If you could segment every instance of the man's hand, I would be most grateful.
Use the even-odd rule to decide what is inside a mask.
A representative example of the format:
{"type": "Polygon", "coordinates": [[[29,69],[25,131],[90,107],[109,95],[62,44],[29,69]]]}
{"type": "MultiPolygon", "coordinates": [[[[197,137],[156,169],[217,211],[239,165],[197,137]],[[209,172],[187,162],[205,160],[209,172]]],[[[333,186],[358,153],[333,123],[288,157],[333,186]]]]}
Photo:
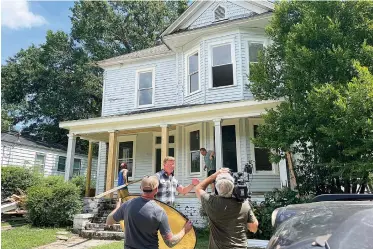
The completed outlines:
{"type": "Polygon", "coordinates": [[[198,185],[200,181],[198,180],[200,179],[194,178],[192,180],[192,185],[196,186],[197,185],[198,185]]]}
{"type": "Polygon", "coordinates": [[[215,180],[218,175],[224,173],[228,173],[230,172],[229,168],[222,168],[218,170],[213,174],[211,175],[214,179],[215,180]]]}
{"type": "Polygon", "coordinates": [[[191,230],[193,226],[192,227],[192,223],[189,219],[184,226],[185,234],[186,234],[191,230]]]}

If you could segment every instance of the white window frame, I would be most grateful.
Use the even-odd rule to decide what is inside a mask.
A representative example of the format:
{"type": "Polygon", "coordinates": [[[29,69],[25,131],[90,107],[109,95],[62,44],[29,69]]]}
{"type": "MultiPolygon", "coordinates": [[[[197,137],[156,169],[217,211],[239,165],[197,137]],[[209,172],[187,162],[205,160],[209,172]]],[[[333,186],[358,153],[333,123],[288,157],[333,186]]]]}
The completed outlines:
{"type": "MultiPolygon", "coordinates": [[[[156,137],[161,137],[161,132],[153,132],[153,137],[152,162],[152,171],[154,175],[156,172],[156,162],[155,164],[156,155],[155,150],[157,149],[161,149],[161,144],[156,144],[156,137]]],[[[174,148],[175,161],[176,159],[177,161],[176,155],[177,157],[176,150],[176,142],[177,140],[176,131],[172,130],[173,131],[169,131],[169,136],[174,136],[174,143],[170,144],[169,142],[169,148],[174,148]]],[[[175,167],[175,171],[176,173],[177,166],[175,167]]]]}
{"type": "Polygon", "coordinates": [[[250,66],[249,49],[249,45],[250,43],[259,44],[257,43],[263,44],[263,49],[265,49],[268,45],[269,44],[268,41],[263,38],[255,38],[249,37],[251,38],[245,38],[244,41],[246,53],[246,60],[247,74],[250,75],[250,66]]]}
{"type": "Polygon", "coordinates": [[[278,174],[278,164],[274,163],[272,163],[272,170],[265,171],[263,170],[256,170],[255,150],[255,146],[251,139],[252,138],[254,138],[254,126],[264,124],[264,120],[260,119],[260,120],[249,119],[249,128],[250,148],[250,160],[254,161],[253,164],[253,170],[254,174],[263,175],[269,175],[278,174]]]}
{"type": "MultiPolygon", "coordinates": [[[[119,143],[122,142],[133,142],[133,158],[132,156],[133,163],[132,176],[127,178],[129,179],[127,180],[133,180],[137,177],[135,177],[136,169],[136,143],[137,135],[132,135],[130,136],[118,136],[117,141],[117,152],[119,152],[119,143]]],[[[119,157],[118,159],[119,153],[117,153],[116,160],[116,165],[114,170],[115,170],[114,179],[117,183],[118,176],[119,159],[120,161],[119,157]]]]}
{"type": "Polygon", "coordinates": [[[227,20],[228,19],[227,16],[227,8],[224,6],[220,4],[218,4],[213,10],[213,17],[214,21],[212,22],[218,22],[223,20],[227,20]],[[215,12],[217,8],[218,8],[221,7],[224,9],[224,18],[218,19],[218,21],[215,17],[215,12]]]}
{"type": "Polygon", "coordinates": [[[185,54],[185,83],[187,91],[186,90],[186,95],[188,96],[196,94],[200,92],[201,92],[201,75],[200,60],[201,56],[199,47],[196,47],[192,49],[185,54]],[[193,92],[190,92],[189,72],[189,57],[195,54],[198,53],[198,90],[193,92]]]}
{"type": "Polygon", "coordinates": [[[209,65],[209,88],[210,90],[217,89],[221,89],[226,88],[233,87],[237,86],[236,71],[236,63],[235,50],[235,46],[234,39],[227,39],[222,41],[211,43],[209,44],[208,67],[209,65]],[[233,67],[233,83],[232,85],[217,87],[213,87],[213,76],[212,72],[213,58],[213,48],[225,45],[227,45],[228,44],[232,45],[231,46],[231,60],[233,67]]]}
{"type": "Polygon", "coordinates": [[[78,175],[79,177],[82,169],[82,159],[80,158],[74,158],[73,168],[73,172],[74,172],[74,168],[75,160],[79,160],[80,161],[79,174],[78,175]]]}
{"type": "Polygon", "coordinates": [[[43,156],[44,156],[44,160],[41,171],[44,173],[46,160],[46,154],[42,152],[36,152],[34,160],[34,165],[36,164],[36,160],[38,155],[43,156]]]}
{"type": "Polygon", "coordinates": [[[203,147],[204,141],[204,137],[202,123],[197,124],[188,126],[185,127],[185,131],[186,155],[187,175],[187,176],[194,177],[201,177],[203,172],[203,159],[201,155],[200,156],[200,172],[191,172],[191,167],[190,152],[191,154],[190,147],[190,133],[194,131],[199,130],[200,140],[199,148],[203,147]]]}
{"type": "MultiPolygon", "coordinates": [[[[135,108],[143,108],[150,107],[154,106],[155,101],[154,96],[155,98],[155,67],[150,67],[152,68],[146,68],[138,70],[136,70],[136,75],[135,79],[136,85],[135,92],[136,90],[135,97],[135,108]],[[140,79],[139,75],[142,73],[146,73],[147,72],[152,72],[152,102],[151,104],[143,105],[139,105],[140,96],[139,93],[140,92],[139,85],[139,79],[140,79]]],[[[149,89],[148,87],[147,89],[149,89]]]]}

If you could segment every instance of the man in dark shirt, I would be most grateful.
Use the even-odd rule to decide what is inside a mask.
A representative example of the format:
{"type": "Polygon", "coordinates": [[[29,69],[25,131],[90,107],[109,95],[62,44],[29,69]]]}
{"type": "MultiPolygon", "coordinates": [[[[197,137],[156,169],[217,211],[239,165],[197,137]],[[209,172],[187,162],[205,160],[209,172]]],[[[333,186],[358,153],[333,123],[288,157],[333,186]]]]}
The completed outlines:
{"type": "Polygon", "coordinates": [[[188,233],[192,227],[190,220],[186,223],[180,232],[174,235],[171,230],[168,221],[167,213],[154,201],[154,196],[158,190],[158,179],[154,176],[142,178],[141,187],[143,193],[140,197],[127,201],[121,205],[120,200],[117,204],[116,209],[111,212],[107,218],[106,224],[111,225],[124,219],[125,227],[125,249],[159,249],[158,230],[159,230],[166,245],[172,247],[179,243],[186,233],[188,233]]]}
{"type": "Polygon", "coordinates": [[[247,249],[247,230],[255,233],[257,230],[258,222],[250,207],[249,201],[239,202],[236,199],[232,198],[232,194],[234,187],[234,179],[229,173],[229,169],[225,168],[219,170],[204,180],[196,186],[196,195],[201,201],[202,207],[209,219],[210,228],[209,249],[234,249],[238,248],[247,249]],[[216,181],[215,187],[219,195],[211,195],[205,192],[207,186],[213,182],[215,179],[216,181]]]}

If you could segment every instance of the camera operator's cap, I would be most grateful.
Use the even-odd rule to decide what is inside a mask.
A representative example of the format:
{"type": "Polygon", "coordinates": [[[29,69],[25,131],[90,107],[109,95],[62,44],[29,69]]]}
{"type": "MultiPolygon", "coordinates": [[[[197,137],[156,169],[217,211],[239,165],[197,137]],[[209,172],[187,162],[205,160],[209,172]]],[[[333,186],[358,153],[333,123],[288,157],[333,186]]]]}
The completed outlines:
{"type": "Polygon", "coordinates": [[[142,179],[141,184],[141,189],[145,192],[150,192],[157,188],[159,184],[158,178],[155,176],[146,176],[142,179]]]}

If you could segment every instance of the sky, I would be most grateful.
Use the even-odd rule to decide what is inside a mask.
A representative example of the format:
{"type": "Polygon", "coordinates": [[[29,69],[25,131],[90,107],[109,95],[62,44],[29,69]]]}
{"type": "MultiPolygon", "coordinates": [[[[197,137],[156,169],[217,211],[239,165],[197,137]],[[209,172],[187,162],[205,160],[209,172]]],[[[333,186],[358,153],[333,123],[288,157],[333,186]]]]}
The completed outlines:
{"type": "Polygon", "coordinates": [[[69,16],[71,15],[69,8],[73,6],[74,2],[72,1],[37,1],[15,0],[1,0],[1,64],[6,63],[6,59],[16,54],[21,48],[25,49],[33,44],[38,45],[45,42],[45,38],[47,30],[55,31],[60,30],[70,33],[71,24],[69,16]]]}

